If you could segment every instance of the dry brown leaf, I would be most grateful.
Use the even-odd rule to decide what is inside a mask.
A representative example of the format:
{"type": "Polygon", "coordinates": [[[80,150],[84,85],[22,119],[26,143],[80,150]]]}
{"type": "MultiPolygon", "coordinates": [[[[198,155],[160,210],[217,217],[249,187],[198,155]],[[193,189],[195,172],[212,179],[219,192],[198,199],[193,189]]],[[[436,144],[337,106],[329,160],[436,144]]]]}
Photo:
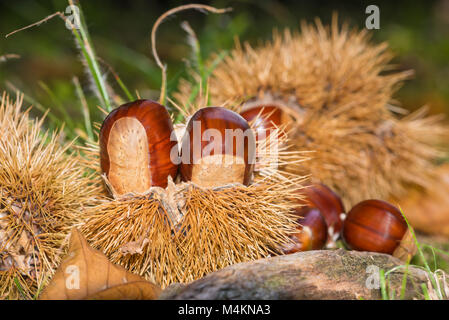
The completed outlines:
{"type": "Polygon", "coordinates": [[[157,298],[159,294],[155,292],[154,285],[146,281],[135,281],[137,282],[128,283],[114,286],[104,290],[91,295],[86,298],[88,300],[149,300],[153,300],[157,298]]]}
{"type": "Polygon", "coordinates": [[[445,164],[437,168],[438,180],[433,186],[432,190],[421,191],[415,189],[409,191],[407,197],[395,201],[401,208],[412,226],[417,230],[427,233],[449,236],[449,164],[445,164]]]}
{"type": "Polygon", "coordinates": [[[69,300],[92,299],[153,299],[157,298],[161,290],[159,287],[139,276],[129,272],[122,267],[111,263],[103,253],[90,247],[85,239],[77,229],[73,229],[71,236],[68,254],[56,272],[51,282],[44,290],[38,299],[45,300],[69,300]]]}

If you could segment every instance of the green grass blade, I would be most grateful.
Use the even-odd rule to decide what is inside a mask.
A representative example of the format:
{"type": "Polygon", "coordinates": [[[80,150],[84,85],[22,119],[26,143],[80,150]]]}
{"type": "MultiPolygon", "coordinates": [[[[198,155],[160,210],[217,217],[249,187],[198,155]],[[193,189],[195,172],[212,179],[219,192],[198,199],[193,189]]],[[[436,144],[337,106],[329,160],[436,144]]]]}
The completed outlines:
{"type": "Polygon", "coordinates": [[[64,122],[67,123],[67,124],[70,129],[74,129],[75,127],[74,123],[71,116],[67,113],[66,109],[65,109],[60,101],[52,91],[47,84],[46,85],[43,81],[39,81],[38,84],[46,93],[50,98],[57,110],[62,114],[64,122]]]}
{"type": "MultiPolygon", "coordinates": [[[[105,109],[109,112],[112,111],[112,107],[109,95],[107,91],[107,88],[100,69],[93,46],[91,45],[90,38],[83,16],[80,5],[78,4],[79,12],[74,11],[75,21],[79,21],[79,31],[72,25],[72,31],[75,37],[76,41],[80,48],[87,64],[90,73],[95,83],[98,90],[100,102],[107,108],[105,109]]],[[[69,4],[73,6],[73,1],[69,0],[69,4]]]]}
{"type": "Polygon", "coordinates": [[[205,69],[201,52],[201,46],[199,41],[198,38],[188,22],[184,21],[181,25],[183,29],[187,32],[188,36],[188,43],[192,49],[192,53],[194,65],[196,66],[196,70],[200,76],[202,81],[204,81],[205,71],[205,69]]]}
{"type": "Polygon", "coordinates": [[[443,250],[427,244],[421,244],[422,248],[427,248],[433,250],[435,252],[449,256],[449,252],[443,250]]]}
{"type": "Polygon", "coordinates": [[[53,114],[47,111],[50,108],[46,108],[40,103],[30,96],[26,94],[21,90],[18,89],[15,85],[8,81],[5,82],[5,83],[11,94],[15,94],[17,92],[21,92],[22,95],[23,93],[24,101],[28,103],[44,114],[47,114],[47,116],[56,127],[60,127],[62,123],[60,119],[53,114]]]}
{"type": "Polygon", "coordinates": [[[379,272],[380,285],[382,300],[389,300],[389,299],[387,291],[386,284],[385,274],[383,269],[380,269],[379,272]]]}
{"type": "Polygon", "coordinates": [[[85,96],[78,79],[77,77],[73,77],[73,82],[75,86],[76,92],[80,101],[84,120],[84,125],[88,136],[90,141],[94,141],[94,137],[91,120],[89,108],[85,96]]]}
{"type": "Polygon", "coordinates": [[[109,71],[113,76],[116,81],[122,90],[125,94],[128,100],[131,101],[135,100],[134,96],[131,94],[129,90],[113,67],[101,58],[97,58],[98,61],[102,63],[107,67],[109,71]]]}
{"type": "Polygon", "coordinates": [[[17,278],[18,277],[14,277],[14,282],[21,296],[25,299],[27,299],[27,297],[20,283],[17,278]]]}
{"type": "Polygon", "coordinates": [[[407,279],[409,267],[409,264],[408,261],[405,267],[406,268],[404,273],[403,275],[401,287],[400,299],[403,300],[405,297],[405,292],[407,284],[407,279]]]}
{"type": "Polygon", "coordinates": [[[423,282],[421,285],[421,289],[422,288],[425,299],[426,300],[431,300],[427,287],[423,282]]]}
{"type": "Polygon", "coordinates": [[[121,89],[122,89],[126,96],[129,101],[134,101],[135,99],[135,98],[130,92],[126,86],[118,75],[115,75],[115,78],[121,89]]]}
{"type": "Polygon", "coordinates": [[[192,89],[192,91],[187,102],[187,104],[189,104],[193,103],[200,92],[200,88],[202,88],[202,84],[207,82],[207,80],[211,75],[214,70],[222,60],[226,57],[228,53],[227,51],[224,51],[219,54],[217,58],[214,59],[211,65],[205,73],[203,77],[200,82],[195,85],[192,89]]]}
{"type": "MultiPolygon", "coordinates": [[[[418,254],[422,261],[429,276],[431,282],[434,287],[437,287],[436,279],[435,279],[434,275],[427,262],[423,252],[419,243],[416,237],[416,235],[413,229],[409,223],[402,209],[403,208],[398,207],[404,219],[405,220],[414,240],[415,244],[416,245],[418,254]]],[[[440,296],[440,294],[438,291],[438,295],[440,296]]],[[[440,299],[443,297],[439,297],[440,299]]]]}

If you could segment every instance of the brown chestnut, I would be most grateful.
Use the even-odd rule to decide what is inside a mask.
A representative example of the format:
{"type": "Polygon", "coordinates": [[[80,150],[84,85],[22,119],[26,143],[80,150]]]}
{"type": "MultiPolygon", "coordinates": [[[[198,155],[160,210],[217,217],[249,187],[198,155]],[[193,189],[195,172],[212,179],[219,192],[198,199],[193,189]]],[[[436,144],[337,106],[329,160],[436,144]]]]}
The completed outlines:
{"type": "Polygon", "coordinates": [[[328,235],[327,234],[327,225],[322,214],[318,208],[310,207],[303,207],[295,210],[295,212],[299,217],[297,221],[298,222],[297,233],[292,235],[293,244],[289,245],[283,249],[284,253],[287,254],[294,253],[300,251],[317,250],[321,249],[325,246],[328,235]]]}
{"type": "Polygon", "coordinates": [[[343,225],[342,236],[345,243],[349,248],[355,250],[377,252],[390,254],[402,260],[409,260],[416,252],[416,247],[410,230],[404,218],[399,210],[394,206],[384,201],[378,200],[366,200],[359,203],[352,208],[347,215],[343,225]]]}
{"type": "Polygon", "coordinates": [[[250,183],[253,171],[255,158],[255,139],[247,121],[237,113],[222,107],[207,107],[197,111],[189,120],[182,140],[180,173],[184,181],[191,181],[203,187],[213,187],[236,183],[247,185],[250,183]]]}
{"type": "Polygon", "coordinates": [[[284,113],[279,107],[275,106],[268,105],[266,106],[261,106],[253,107],[241,112],[240,115],[246,120],[250,123],[253,121],[252,125],[256,132],[256,138],[263,134],[265,136],[269,134],[269,130],[279,127],[283,124],[284,120],[284,113]]]}
{"type": "Polygon", "coordinates": [[[173,127],[171,119],[165,107],[156,102],[149,100],[138,100],[120,106],[111,112],[104,121],[100,130],[100,152],[101,168],[108,178],[109,182],[117,194],[136,193],[144,192],[152,186],[166,187],[168,176],[175,178],[178,166],[170,159],[171,150],[177,147],[177,141],[171,138],[173,127]]]}
{"type": "Polygon", "coordinates": [[[343,222],[342,217],[345,211],[341,198],[337,194],[324,184],[318,183],[306,187],[301,192],[305,197],[305,204],[309,206],[318,208],[322,214],[328,227],[328,238],[327,245],[332,246],[339,237],[343,222]]]}
{"type": "MultiPolygon", "coordinates": [[[[292,124],[295,116],[285,111],[287,110],[274,105],[257,105],[246,109],[239,113],[250,123],[256,134],[256,141],[262,141],[271,135],[273,130],[277,130],[279,138],[284,132],[288,132],[292,128],[292,124]]],[[[290,112],[294,112],[291,109],[290,112]]]]}

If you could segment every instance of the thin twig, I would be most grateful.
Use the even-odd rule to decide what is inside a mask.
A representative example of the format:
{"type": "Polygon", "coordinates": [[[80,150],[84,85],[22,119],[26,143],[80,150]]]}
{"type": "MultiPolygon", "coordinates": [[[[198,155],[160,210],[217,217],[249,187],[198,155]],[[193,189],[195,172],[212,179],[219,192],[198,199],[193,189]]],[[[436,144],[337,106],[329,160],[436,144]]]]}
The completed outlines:
{"type": "Polygon", "coordinates": [[[57,16],[61,17],[63,20],[67,20],[66,19],[63,13],[58,11],[52,14],[41,20],[29,25],[19,29],[13,31],[9,33],[4,37],[7,38],[12,35],[21,31],[28,29],[32,27],[41,25],[41,24],[46,22],[57,16]]]}
{"type": "Polygon", "coordinates": [[[0,62],[6,62],[7,60],[14,59],[19,59],[20,57],[20,55],[14,54],[5,54],[1,56],[0,57],[0,62]]]}
{"type": "Polygon", "coordinates": [[[161,61],[157,53],[156,46],[156,32],[159,26],[167,17],[176,13],[182,11],[190,9],[205,10],[214,13],[220,14],[231,11],[233,8],[218,9],[214,7],[206,5],[200,4],[189,4],[187,5],[183,5],[169,10],[160,16],[156,21],[152,29],[151,34],[151,41],[152,53],[157,64],[162,71],[162,82],[160,98],[159,100],[160,104],[164,104],[165,100],[166,90],[166,66],[161,61]]]}
{"type": "MultiPolygon", "coordinates": [[[[82,22],[82,16],[77,13],[77,20],[80,21],[79,32],[77,26],[74,25],[71,20],[66,17],[62,12],[58,11],[34,23],[19,29],[13,31],[6,35],[6,38],[14,34],[32,27],[39,26],[43,23],[46,22],[55,17],[60,17],[65,22],[72,32],[83,54],[86,63],[91,73],[97,87],[99,91],[98,98],[106,107],[109,112],[112,108],[107,90],[98,65],[93,47],[89,44],[89,36],[87,32],[87,28],[85,28],[82,22]]],[[[69,4],[73,6],[75,2],[69,0],[69,4]]]]}

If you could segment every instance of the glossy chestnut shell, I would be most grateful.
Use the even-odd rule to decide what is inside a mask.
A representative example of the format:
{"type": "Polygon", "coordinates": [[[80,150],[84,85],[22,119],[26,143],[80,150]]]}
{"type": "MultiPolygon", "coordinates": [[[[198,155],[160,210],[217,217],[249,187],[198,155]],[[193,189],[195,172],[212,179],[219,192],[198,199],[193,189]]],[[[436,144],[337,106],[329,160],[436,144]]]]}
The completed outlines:
{"type": "Polygon", "coordinates": [[[283,111],[279,107],[267,105],[268,106],[263,106],[253,107],[241,112],[240,115],[249,123],[253,121],[252,126],[255,129],[257,136],[267,131],[281,126],[284,120],[283,117],[283,111]]]}
{"type": "Polygon", "coordinates": [[[192,116],[186,127],[185,134],[182,140],[181,156],[182,160],[180,167],[181,176],[184,181],[191,181],[203,187],[214,187],[234,183],[241,183],[246,185],[250,183],[253,171],[255,158],[255,139],[247,121],[238,114],[228,109],[221,107],[208,107],[199,110],[192,116]]]}
{"type": "Polygon", "coordinates": [[[337,240],[343,225],[342,214],[345,214],[345,209],[341,199],[337,194],[324,184],[318,183],[305,187],[302,191],[302,193],[305,197],[305,204],[309,206],[318,208],[322,214],[327,224],[328,228],[329,241],[333,241],[337,240]]]}
{"type": "Polygon", "coordinates": [[[171,150],[178,147],[176,139],[171,139],[173,128],[171,119],[165,107],[156,102],[149,100],[137,100],[132,102],[122,105],[111,112],[104,121],[100,130],[100,151],[101,169],[106,175],[115,192],[119,194],[144,192],[152,186],[166,187],[168,176],[175,178],[179,166],[170,159],[171,150]]]}
{"type": "Polygon", "coordinates": [[[297,232],[292,236],[293,244],[289,245],[283,250],[285,254],[289,254],[301,251],[316,250],[322,249],[325,246],[327,238],[327,226],[322,214],[318,208],[310,207],[305,207],[294,210],[299,217],[297,221],[299,225],[297,228],[297,232]]]}
{"type": "Polygon", "coordinates": [[[402,259],[409,259],[416,251],[416,249],[410,231],[406,222],[400,211],[394,206],[384,201],[378,200],[366,200],[359,203],[352,208],[347,215],[343,225],[342,236],[344,241],[348,247],[354,250],[375,252],[391,254],[402,259]]]}

